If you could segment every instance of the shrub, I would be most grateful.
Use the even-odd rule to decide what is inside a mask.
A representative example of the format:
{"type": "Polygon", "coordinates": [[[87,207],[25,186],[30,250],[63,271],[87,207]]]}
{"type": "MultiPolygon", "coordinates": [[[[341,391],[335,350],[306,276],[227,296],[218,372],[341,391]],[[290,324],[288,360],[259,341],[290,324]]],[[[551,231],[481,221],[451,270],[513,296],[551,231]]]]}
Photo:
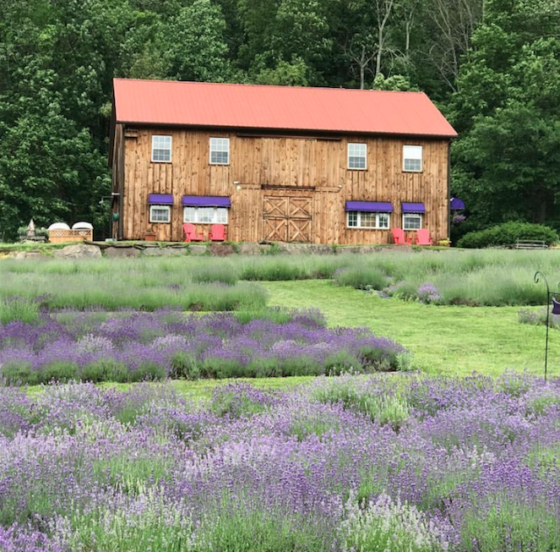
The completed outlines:
{"type": "Polygon", "coordinates": [[[238,278],[237,272],[233,266],[228,264],[209,264],[211,265],[193,268],[191,273],[192,281],[195,283],[213,283],[218,282],[229,285],[233,285],[237,282],[238,278]]]}
{"type": "Polygon", "coordinates": [[[17,296],[15,297],[5,298],[0,303],[0,323],[5,324],[17,320],[28,323],[36,322],[38,318],[39,304],[38,302],[22,298],[17,296]]]}
{"type": "Polygon", "coordinates": [[[79,375],[82,381],[89,381],[95,383],[108,381],[123,382],[128,382],[128,369],[124,364],[113,359],[103,359],[86,365],[79,371],[79,375]]]}
{"type": "Polygon", "coordinates": [[[543,225],[518,222],[510,222],[488,228],[484,230],[470,233],[461,238],[457,244],[458,247],[465,248],[484,248],[494,246],[510,246],[515,244],[517,240],[542,240],[548,245],[558,242],[559,238],[558,233],[553,229],[543,225]]]}
{"type": "Polygon", "coordinates": [[[358,266],[338,271],[334,274],[334,280],[338,285],[345,286],[350,286],[359,289],[371,289],[380,290],[386,287],[387,283],[387,279],[383,272],[375,267],[361,266],[358,266]]]}
{"type": "Polygon", "coordinates": [[[344,552],[358,550],[362,552],[434,552],[448,550],[448,543],[443,529],[434,521],[429,519],[427,515],[421,512],[414,506],[403,503],[398,499],[394,501],[385,494],[381,494],[375,501],[366,508],[361,508],[352,502],[346,507],[349,511],[347,518],[342,524],[341,529],[344,552]]]}

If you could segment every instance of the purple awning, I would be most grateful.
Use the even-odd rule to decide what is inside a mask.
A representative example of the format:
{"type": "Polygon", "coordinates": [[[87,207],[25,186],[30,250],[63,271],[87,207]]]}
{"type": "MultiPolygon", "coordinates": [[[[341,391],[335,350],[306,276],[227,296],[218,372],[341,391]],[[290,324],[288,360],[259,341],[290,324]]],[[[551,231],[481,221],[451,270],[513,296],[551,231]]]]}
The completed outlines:
{"type": "Polygon", "coordinates": [[[458,198],[451,198],[450,205],[451,210],[465,210],[465,206],[464,201],[458,198]]]}
{"type": "Polygon", "coordinates": [[[425,208],[424,203],[416,202],[403,202],[402,205],[402,212],[405,213],[425,213],[425,208]]]}
{"type": "Polygon", "coordinates": [[[149,194],[148,199],[149,204],[154,205],[173,205],[173,194],[149,194]]]}
{"type": "Polygon", "coordinates": [[[355,201],[346,201],[345,211],[377,212],[390,213],[394,210],[390,202],[377,202],[355,201]]]}
{"type": "Polygon", "coordinates": [[[231,202],[229,197],[207,196],[183,196],[182,201],[183,206],[201,207],[231,207],[231,202]]]}

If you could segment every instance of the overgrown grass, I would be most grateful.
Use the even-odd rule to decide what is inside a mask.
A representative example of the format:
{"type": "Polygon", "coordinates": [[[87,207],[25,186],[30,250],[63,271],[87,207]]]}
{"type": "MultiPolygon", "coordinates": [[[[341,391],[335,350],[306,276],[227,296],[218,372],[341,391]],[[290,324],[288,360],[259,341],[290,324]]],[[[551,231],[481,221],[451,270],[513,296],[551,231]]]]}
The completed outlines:
{"type": "Polygon", "coordinates": [[[197,257],[118,259],[102,259],[86,261],[51,260],[3,261],[0,265],[0,298],[15,296],[30,299],[45,296],[49,306],[83,308],[98,306],[109,309],[128,307],[148,310],[165,306],[176,306],[188,309],[203,306],[208,310],[232,310],[241,304],[263,303],[258,288],[235,285],[239,280],[258,281],[287,281],[313,279],[333,279],[338,285],[347,285],[360,289],[385,289],[388,294],[404,300],[420,300],[418,289],[429,282],[437,292],[436,304],[478,306],[531,305],[543,304],[545,299],[544,286],[533,283],[534,271],[543,270],[552,282],[560,270],[560,251],[464,251],[458,250],[407,252],[391,250],[367,255],[338,254],[334,255],[269,256],[253,257],[234,256],[227,258],[197,257]],[[204,287],[212,283],[227,284],[230,289],[220,290],[204,287]]]}
{"type": "MultiPolygon", "coordinates": [[[[348,287],[333,286],[327,281],[310,281],[306,282],[281,282],[264,284],[270,293],[270,306],[280,305],[290,308],[316,308],[321,310],[330,326],[368,327],[377,335],[387,336],[397,341],[412,353],[412,366],[432,374],[468,375],[475,371],[489,375],[498,375],[509,369],[537,374],[543,374],[545,327],[541,326],[518,324],[518,307],[489,307],[471,308],[464,306],[444,306],[426,305],[421,303],[382,299],[375,294],[366,294],[348,287]]],[[[549,342],[549,376],[560,375],[560,341],[554,331],[549,342]]]]}

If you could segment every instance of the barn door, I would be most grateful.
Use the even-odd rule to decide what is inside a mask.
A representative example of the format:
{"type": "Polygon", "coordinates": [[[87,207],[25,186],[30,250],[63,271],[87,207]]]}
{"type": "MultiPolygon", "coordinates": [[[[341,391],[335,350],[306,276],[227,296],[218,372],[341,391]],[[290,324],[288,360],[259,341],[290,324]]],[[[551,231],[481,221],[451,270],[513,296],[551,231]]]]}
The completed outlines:
{"type": "Polygon", "coordinates": [[[263,226],[264,232],[264,239],[268,241],[311,242],[312,216],[312,197],[288,196],[264,196],[263,210],[264,222],[263,226]]]}

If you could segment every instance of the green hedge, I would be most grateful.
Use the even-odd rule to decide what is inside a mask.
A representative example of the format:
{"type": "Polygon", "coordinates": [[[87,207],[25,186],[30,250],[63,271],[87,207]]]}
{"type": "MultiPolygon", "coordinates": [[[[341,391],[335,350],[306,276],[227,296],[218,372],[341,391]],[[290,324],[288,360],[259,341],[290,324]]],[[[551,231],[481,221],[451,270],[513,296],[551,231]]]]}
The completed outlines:
{"type": "Polygon", "coordinates": [[[519,240],[542,240],[548,245],[559,241],[558,233],[553,229],[543,225],[518,222],[511,222],[491,227],[481,231],[468,233],[458,241],[457,246],[463,248],[484,248],[494,246],[510,246],[515,244],[519,240]]]}

